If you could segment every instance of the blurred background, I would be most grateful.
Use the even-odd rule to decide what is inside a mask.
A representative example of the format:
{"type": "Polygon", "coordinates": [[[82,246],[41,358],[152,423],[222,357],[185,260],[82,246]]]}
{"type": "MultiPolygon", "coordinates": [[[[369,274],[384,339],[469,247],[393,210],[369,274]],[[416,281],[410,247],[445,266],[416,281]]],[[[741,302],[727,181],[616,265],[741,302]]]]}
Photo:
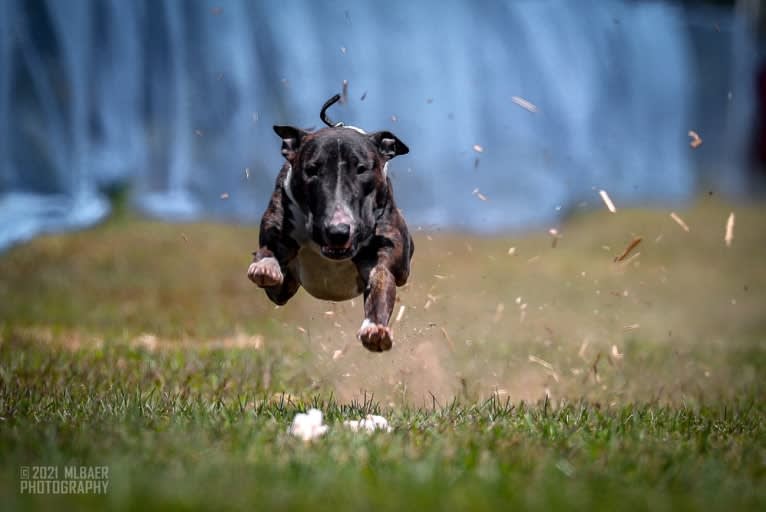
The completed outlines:
{"type": "Polygon", "coordinates": [[[446,1],[328,2],[228,0],[191,1],[55,0],[0,0],[0,249],[42,233],[84,227],[105,219],[115,202],[125,202],[151,217],[175,221],[211,219],[258,223],[281,163],[280,144],[271,127],[274,123],[320,128],[319,109],[326,98],[345,89],[345,102],[331,109],[331,118],[372,131],[390,129],[409,145],[411,153],[394,161],[392,173],[398,201],[412,227],[490,232],[527,228],[551,222],[578,207],[600,206],[597,191],[605,188],[617,205],[672,205],[713,193],[736,199],[758,196],[764,189],[766,86],[763,3],[758,0],[692,2],[668,1],[446,1]],[[692,149],[690,129],[698,134],[703,143],[692,149]]]}
{"type": "MultiPolygon", "coordinates": [[[[637,401],[685,403],[766,397],[766,264],[766,10],[763,0],[697,1],[538,0],[472,1],[0,0],[0,384],[20,398],[0,418],[24,410],[33,434],[46,416],[57,426],[69,421],[73,397],[82,404],[122,403],[113,390],[158,390],[171,396],[203,396],[215,402],[244,394],[276,400],[329,394],[345,404],[372,396],[387,407],[483,400],[491,396],[520,401],[588,399],[611,405],[637,401]],[[390,176],[417,247],[408,284],[398,289],[392,321],[396,347],[379,358],[363,349],[355,336],[363,316],[361,298],[334,304],[300,292],[284,307],[277,307],[244,276],[257,240],[257,226],[283,160],[273,124],[319,129],[321,104],[338,92],[345,98],[328,112],[332,119],[370,131],[392,130],[412,151],[391,162],[390,176]],[[599,191],[606,190],[619,211],[609,213],[599,191]]],[[[89,446],[103,422],[99,412],[76,429],[89,446]]],[[[164,452],[118,441],[132,454],[164,452]]],[[[37,459],[28,448],[19,450],[18,465],[37,459]]],[[[28,436],[27,447],[55,446],[28,436]]]]}

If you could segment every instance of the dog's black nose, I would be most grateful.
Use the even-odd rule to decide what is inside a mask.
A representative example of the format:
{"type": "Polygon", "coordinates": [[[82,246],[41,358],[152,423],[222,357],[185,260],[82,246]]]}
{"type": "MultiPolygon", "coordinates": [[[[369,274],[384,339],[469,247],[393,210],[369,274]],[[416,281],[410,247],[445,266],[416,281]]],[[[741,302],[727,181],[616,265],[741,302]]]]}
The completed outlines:
{"type": "Polygon", "coordinates": [[[350,238],[351,228],[350,224],[341,223],[333,224],[328,227],[326,232],[328,241],[332,246],[342,246],[346,244],[350,238]]]}

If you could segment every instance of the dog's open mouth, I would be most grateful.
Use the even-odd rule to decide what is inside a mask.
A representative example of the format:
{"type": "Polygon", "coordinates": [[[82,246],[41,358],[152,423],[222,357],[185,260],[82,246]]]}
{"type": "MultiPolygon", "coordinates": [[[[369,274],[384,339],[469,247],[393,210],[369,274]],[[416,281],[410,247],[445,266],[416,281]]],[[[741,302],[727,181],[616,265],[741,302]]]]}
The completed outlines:
{"type": "Polygon", "coordinates": [[[328,258],[338,260],[346,259],[351,257],[353,251],[352,248],[352,244],[349,242],[348,244],[339,247],[326,245],[321,246],[321,251],[322,255],[328,258]]]}

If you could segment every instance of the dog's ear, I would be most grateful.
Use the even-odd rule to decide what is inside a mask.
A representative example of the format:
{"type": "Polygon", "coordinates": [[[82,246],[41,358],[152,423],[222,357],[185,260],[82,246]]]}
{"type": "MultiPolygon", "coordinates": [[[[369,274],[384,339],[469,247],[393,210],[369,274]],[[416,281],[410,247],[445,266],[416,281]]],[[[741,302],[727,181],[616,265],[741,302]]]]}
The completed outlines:
{"type": "Polygon", "coordinates": [[[302,140],[302,139],[309,133],[296,127],[275,125],[273,128],[275,132],[282,140],[281,153],[286,159],[292,163],[299,148],[302,140]]]}
{"type": "Polygon", "coordinates": [[[409,151],[408,147],[392,133],[388,131],[374,132],[369,137],[375,145],[380,153],[384,158],[387,161],[399,155],[407,154],[409,151]]]}

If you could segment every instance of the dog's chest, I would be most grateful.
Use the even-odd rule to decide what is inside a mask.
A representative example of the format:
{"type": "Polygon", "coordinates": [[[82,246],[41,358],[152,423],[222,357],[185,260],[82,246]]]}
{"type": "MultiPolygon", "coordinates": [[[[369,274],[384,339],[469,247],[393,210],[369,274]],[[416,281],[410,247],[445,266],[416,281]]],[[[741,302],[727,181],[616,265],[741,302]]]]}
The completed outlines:
{"type": "Polygon", "coordinates": [[[291,270],[308,293],[315,297],[323,300],[340,301],[351,299],[359,295],[362,291],[362,285],[356,265],[351,260],[335,261],[324,258],[310,247],[304,246],[299,251],[297,256],[291,263],[291,270]]]}

